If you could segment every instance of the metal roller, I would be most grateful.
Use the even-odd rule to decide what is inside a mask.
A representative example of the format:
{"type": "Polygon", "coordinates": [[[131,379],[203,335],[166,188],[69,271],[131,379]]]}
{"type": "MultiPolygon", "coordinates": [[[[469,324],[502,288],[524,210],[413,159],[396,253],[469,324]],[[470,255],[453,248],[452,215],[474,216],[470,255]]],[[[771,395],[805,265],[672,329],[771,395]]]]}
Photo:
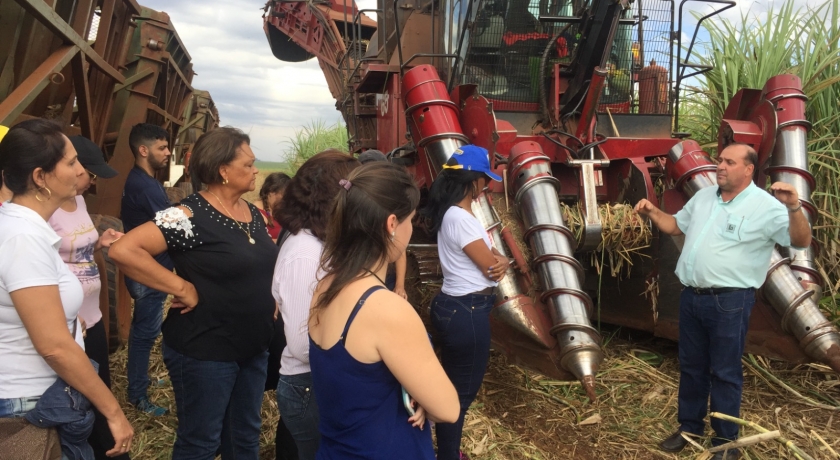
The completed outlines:
{"type": "MultiPolygon", "coordinates": [[[[551,349],[556,343],[550,332],[544,326],[531,298],[523,294],[517,282],[516,276],[512,264],[507,270],[505,276],[499,283],[495,291],[496,295],[496,301],[494,312],[500,319],[545,349],[551,349]]],[[[494,247],[505,257],[510,258],[501,234],[501,222],[486,193],[482,192],[473,202],[471,206],[473,213],[486,230],[494,247]]]]}
{"type": "MultiPolygon", "coordinates": [[[[807,134],[811,127],[805,116],[805,103],[808,99],[802,91],[801,79],[794,75],[779,75],[768,80],[763,90],[763,96],[775,106],[778,120],[778,127],[774,149],[770,158],[770,165],[767,170],[773,183],[780,181],[790,184],[796,189],[803,206],[803,212],[812,226],[817,216],[816,208],[811,199],[811,193],[815,187],[815,180],[808,169],[807,134]]],[[[791,260],[790,264],[798,279],[807,287],[815,291],[815,301],[821,297],[821,279],[814,261],[814,249],[782,248],[781,252],[791,260]]]]}
{"type": "Polygon", "coordinates": [[[416,147],[425,151],[432,176],[436,176],[455,150],[469,142],[462,130],[458,117],[458,105],[450,99],[445,84],[440,78],[435,68],[429,65],[420,65],[406,72],[403,78],[403,88],[406,106],[405,112],[416,147]]]}
{"type": "Polygon", "coordinates": [[[550,159],[544,155],[538,143],[527,141],[515,145],[511,150],[509,162],[516,204],[525,228],[525,239],[533,251],[535,265],[544,289],[542,300],[549,308],[552,324],[551,332],[556,338],[560,346],[560,366],[580,379],[590,400],[595,400],[594,377],[604,357],[601,348],[602,339],[597,330],[591,326],[592,300],[582,289],[583,267],[574,257],[575,239],[565,223],[557,195],[560,182],[550,173],[550,159]]]}
{"type": "MultiPolygon", "coordinates": [[[[799,273],[793,270],[789,259],[782,256],[777,249],[772,252],[767,278],[761,290],[763,296],[782,318],[782,328],[797,338],[802,349],[811,358],[829,365],[835,372],[840,372],[840,333],[823,315],[813,297],[813,290],[804,288],[799,279],[799,273]]],[[[669,151],[668,173],[682,191],[690,197],[703,188],[716,184],[716,173],[707,166],[714,166],[708,155],[700,149],[696,142],[690,140],[679,143],[669,151]]]]}

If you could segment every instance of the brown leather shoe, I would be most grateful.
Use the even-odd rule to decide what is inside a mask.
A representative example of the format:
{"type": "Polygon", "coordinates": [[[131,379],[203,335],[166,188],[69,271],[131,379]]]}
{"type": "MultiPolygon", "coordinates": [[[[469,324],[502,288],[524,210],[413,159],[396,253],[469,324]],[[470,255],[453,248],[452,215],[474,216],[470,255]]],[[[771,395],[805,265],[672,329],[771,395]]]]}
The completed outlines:
{"type": "Polygon", "coordinates": [[[678,430],[659,444],[660,449],[667,452],[679,452],[683,450],[689,443],[681,434],[683,433],[678,430]]]}
{"type": "Polygon", "coordinates": [[[740,450],[729,450],[724,456],[724,452],[718,452],[713,456],[711,460],[737,460],[741,458],[740,450]]]}

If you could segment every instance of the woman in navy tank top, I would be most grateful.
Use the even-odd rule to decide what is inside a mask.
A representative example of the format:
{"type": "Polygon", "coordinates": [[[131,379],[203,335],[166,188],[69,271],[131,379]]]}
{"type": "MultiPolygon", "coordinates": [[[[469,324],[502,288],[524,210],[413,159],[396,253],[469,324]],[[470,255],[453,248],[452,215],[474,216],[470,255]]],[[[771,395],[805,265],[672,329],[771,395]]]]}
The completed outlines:
{"type": "Polygon", "coordinates": [[[429,421],[453,423],[459,416],[459,403],[455,389],[436,358],[421,320],[411,305],[401,297],[385,289],[383,281],[389,263],[395,261],[405,250],[412,233],[411,221],[419,200],[419,191],[403,167],[376,161],[358,168],[340,183],[344,187],[336,199],[322,259],[322,268],[326,274],[315,291],[309,323],[310,345],[310,362],[314,392],[320,412],[321,443],[316,458],[320,460],[355,459],[377,460],[435,460],[429,421]],[[414,398],[408,408],[403,402],[402,387],[414,398]]]}

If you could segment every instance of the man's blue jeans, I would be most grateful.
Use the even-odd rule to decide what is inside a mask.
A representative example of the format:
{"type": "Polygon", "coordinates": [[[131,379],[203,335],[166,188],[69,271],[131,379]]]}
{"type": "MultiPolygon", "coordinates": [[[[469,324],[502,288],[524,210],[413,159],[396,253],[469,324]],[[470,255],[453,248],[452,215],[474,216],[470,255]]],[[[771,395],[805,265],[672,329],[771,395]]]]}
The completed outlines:
{"type": "Polygon", "coordinates": [[[259,456],[259,443],[261,424],[260,413],[266,376],[267,351],[245,360],[229,362],[206,361],[194,359],[181,354],[163,344],[163,358],[171,379],[176,402],[178,423],[177,436],[172,453],[172,460],[213,460],[219,448],[223,460],[257,460],[259,456]]]}
{"type": "MultiPolygon", "coordinates": [[[[703,435],[705,424],[704,420],[710,404],[711,411],[739,417],[743,379],[743,373],[741,360],[751,311],[755,301],[755,290],[750,288],[718,294],[697,294],[690,288],[684,288],[681,294],[679,324],[679,346],[680,380],[678,402],[678,418],[680,430],[698,435],[703,435]]],[[[712,418],[711,424],[717,436],[712,440],[712,445],[719,445],[738,438],[738,424],[712,418]]]]}
{"type": "Polygon", "coordinates": [[[163,306],[168,294],[150,288],[125,277],[126,285],[130,295],[134,301],[134,310],[130,330],[127,366],[128,389],[127,394],[130,403],[137,404],[139,400],[146,397],[150,381],[148,374],[151,350],[157,338],[160,334],[163,317],[163,306]]]}
{"type": "Polygon", "coordinates": [[[491,337],[490,332],[489,316],[495,300],[495,295],[485,295],[473,294],[457,297],[441,293],[433,301],[430,313],[432,326],[435,332],[437,342],[441,347],[441,356],[442,366],[455,387],[459,397],[460,411],[458,421],[452,424],[442,423],[436,424],[436,430],[438,451],[437,460],[458,460],[465,414],[475,398],[482,383],[488,363],[491,337]]]}
{"type": "Polygon", "coordinates": [[[281,418],[280,423],[284,423],[295,441],[300,460],[314,460],[320,443],[320,433],[318,429],[319,415],[317,403],[312,391],[312,382],[311,373],[293,375],[280,375],[276,395],[281,418]]]}

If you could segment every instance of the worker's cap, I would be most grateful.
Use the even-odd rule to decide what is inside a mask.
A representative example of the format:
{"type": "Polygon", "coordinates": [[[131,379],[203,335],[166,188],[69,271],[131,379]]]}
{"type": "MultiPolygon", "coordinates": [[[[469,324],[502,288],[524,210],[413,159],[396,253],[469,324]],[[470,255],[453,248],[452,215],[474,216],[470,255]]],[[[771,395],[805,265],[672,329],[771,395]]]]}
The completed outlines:
{"type": "Polygon", "coordinates": [[[381,151],[373,149],[369,149],[359,154],[358,159],[361,164],[365,164],[370,162],[379,161],[387,161],[387,158],[381,151]]]}
{"type": "Polygon", "coordinates": [[[77,152],[79,161],[85,169],[99,177],[106,178],[112,178],[117,176],[118,172],[108,165],[105,161],[103,152],[97,145],[90,140],[82,136],[78,135],[69,137],[72,144],[77,152]]]}
{"type": "Polygon", "coordinates": [[[495,181],[502,181],[501,177],[492,172],[489,160],[488,151],[481,147],[474,145],[464,145],[456,150],[451,157],[443,167],[445,169],[460,169],[481,172],[488,176],[491,179],[495,181]]]}

